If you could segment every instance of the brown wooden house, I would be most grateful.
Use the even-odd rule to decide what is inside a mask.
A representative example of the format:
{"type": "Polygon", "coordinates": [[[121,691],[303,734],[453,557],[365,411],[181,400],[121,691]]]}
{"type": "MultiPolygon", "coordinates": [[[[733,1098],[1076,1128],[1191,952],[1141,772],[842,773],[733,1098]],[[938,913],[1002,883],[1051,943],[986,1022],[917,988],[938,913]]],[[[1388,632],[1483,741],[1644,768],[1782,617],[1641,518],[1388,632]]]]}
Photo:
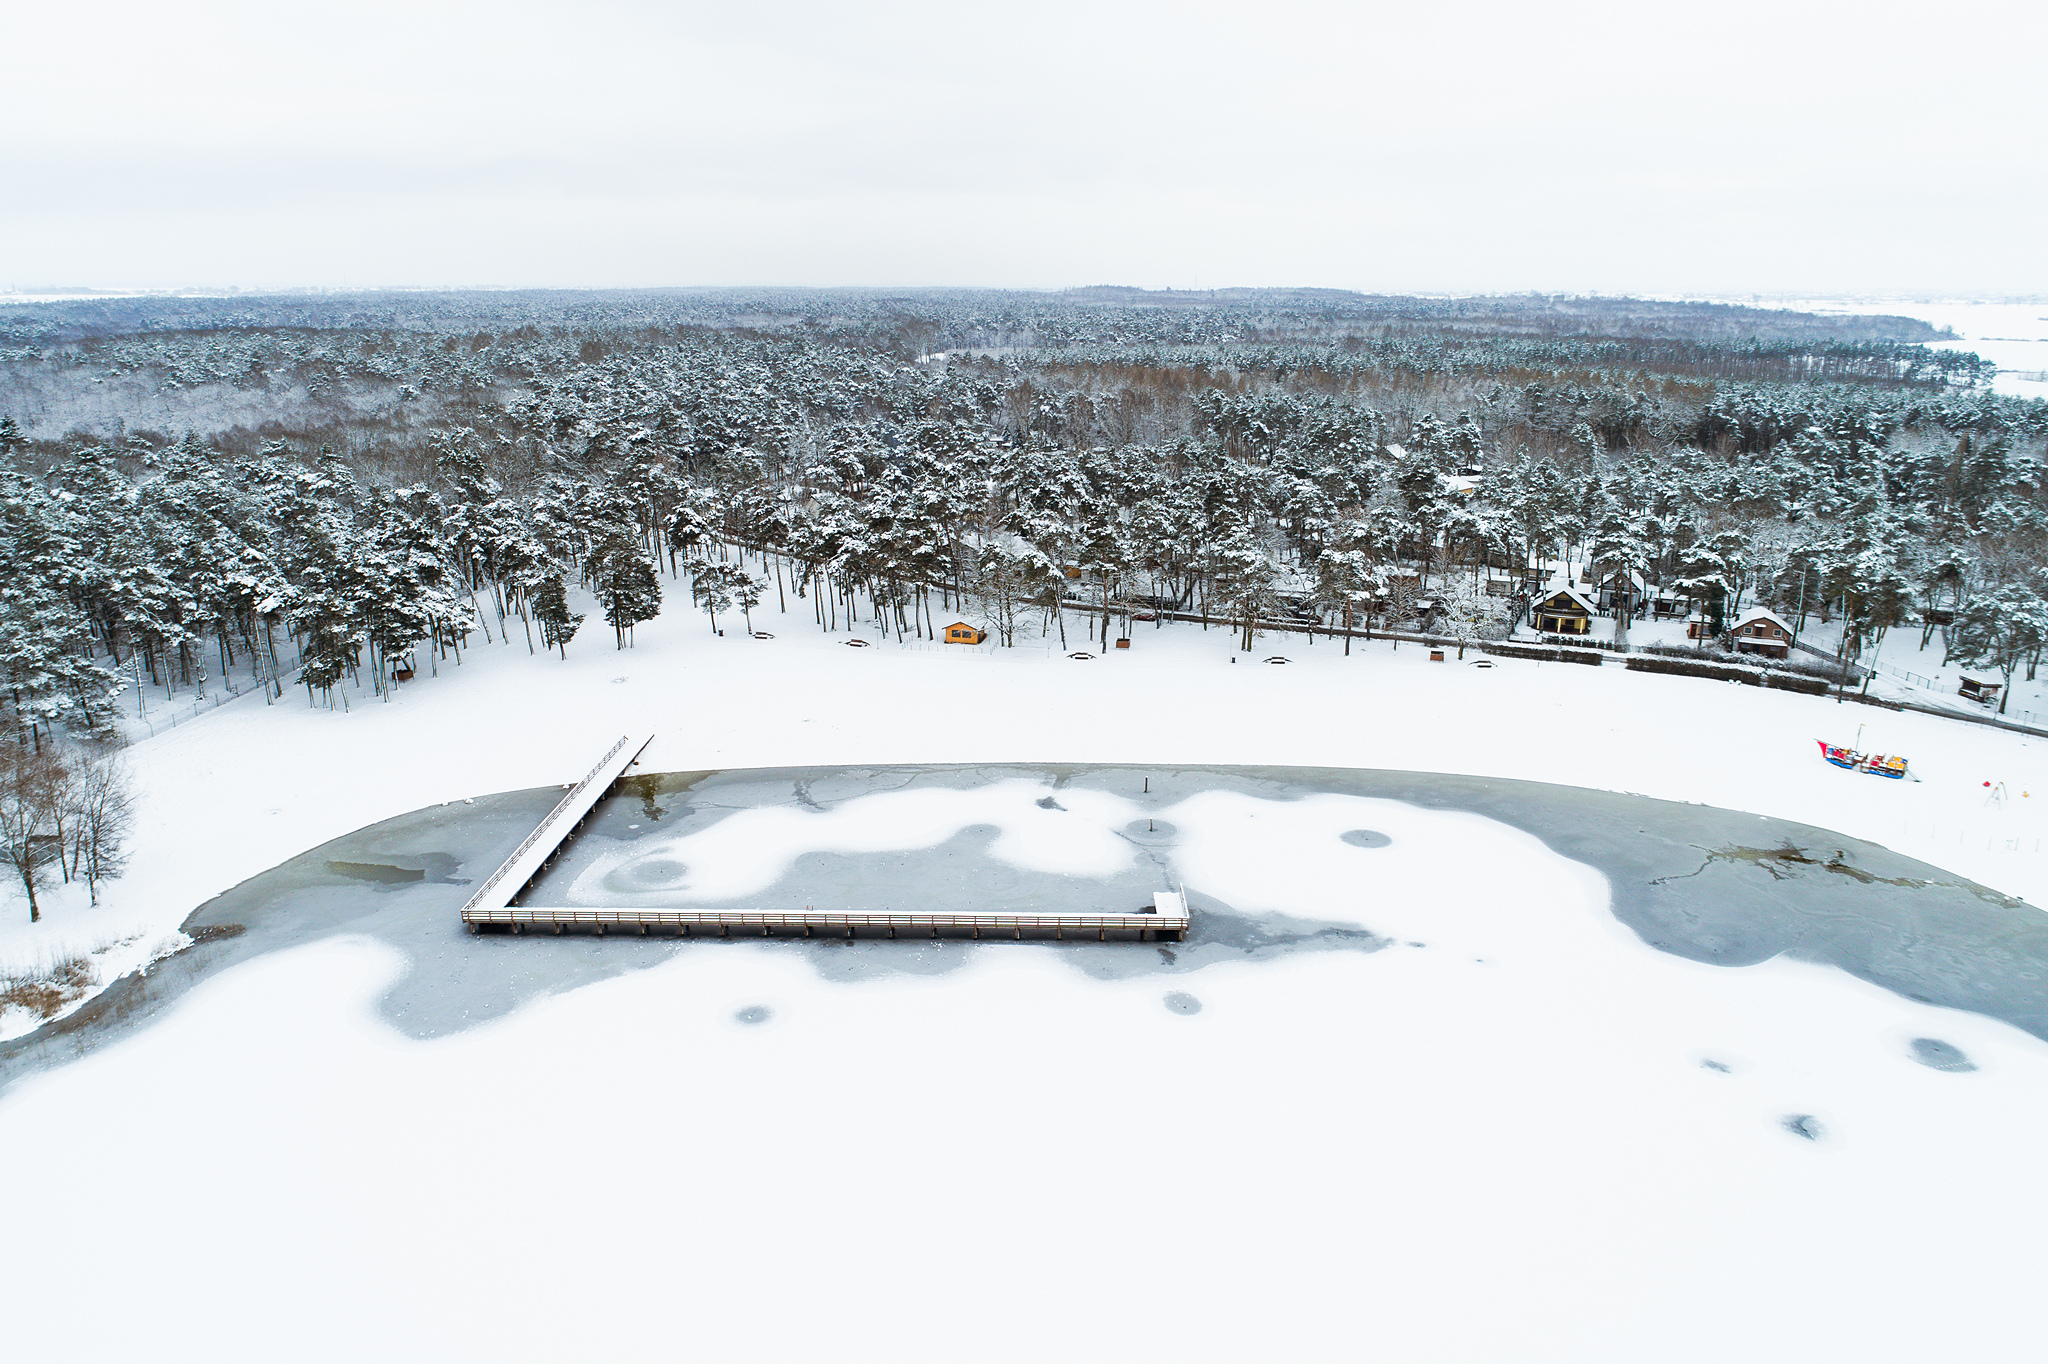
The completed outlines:
{"type": "Polygon", "coordinates": [[[943,641],[949,644],[958,644],[977,645],[985,641],[987,635],[985,631],[964,622],[957,621],[944,628],[943,641]]]}
{"type": "Polygon", "coordinates": [[[1735,652],[1761,655],[1781,659],[1788,657],[1793,639],[1793,629],[1770,610],[1758,608],[1747,612],[1729,632],[1729,642],[1735,652]]]}

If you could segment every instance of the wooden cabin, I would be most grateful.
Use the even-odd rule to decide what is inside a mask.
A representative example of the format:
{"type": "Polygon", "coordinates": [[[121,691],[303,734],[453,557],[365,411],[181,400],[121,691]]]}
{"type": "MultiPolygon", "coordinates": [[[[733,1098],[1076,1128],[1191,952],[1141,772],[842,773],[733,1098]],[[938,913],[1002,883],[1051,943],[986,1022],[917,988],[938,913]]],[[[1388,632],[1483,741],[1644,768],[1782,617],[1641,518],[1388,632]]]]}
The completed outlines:
{"type": "Polygon", "coordinates": [[[949,644],[957,644],[978,645],[986,640],[987,632],[966,623],[957,621],[944,628],[943,641],[949,644]]]}
{"type": "Polygon", "coordinates": [[[1595,609],[1587,598],[1568,586],[1553,582],[1531,606],[1530,619],[1534,628],[1542,633],[1589,634],[1595,609]]]}
{"type": "Polygon", "coordinates": [[[1729,642],[1735,652],[1760,655],[1780,659],[1788,658],[1793,638],[1793,628],[1769,610],[1757,608],[1746,613],[1729,632],[1729,642]]]}
{"type": "Polygon", "coordinates": [[[2003,684],[1964,676],[1961,680],[1958,691],[1961,696],[1988,705],[1996,703],[2003,684]]]}

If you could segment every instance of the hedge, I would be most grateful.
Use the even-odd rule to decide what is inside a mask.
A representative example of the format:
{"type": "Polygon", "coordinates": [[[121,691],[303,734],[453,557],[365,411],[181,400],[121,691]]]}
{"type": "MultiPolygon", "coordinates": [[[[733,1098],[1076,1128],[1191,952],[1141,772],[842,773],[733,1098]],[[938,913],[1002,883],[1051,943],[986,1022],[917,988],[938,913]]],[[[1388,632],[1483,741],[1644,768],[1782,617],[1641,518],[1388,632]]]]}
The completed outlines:
{"type": "Polygon", "coordinates": [[[1762,685],[1762,674],[1753,669],[1651,656],[1632,655],[1624,661],[1629,670],[1707,678],[1716,680],[1741,682],[1750,685],[1762,685]]]}
{"type": "Polygon", "coordinates": [[[1767,687],[1783,689],[1809,695],[1826,695],[1830,690],[1830,683],[1820,678],[1774,671],[1764,674],[1763,684],[1767,687]]]}
{"type": "Polygon", "coordinates": [[[1549,648],[1490,642],[1480,646],[1484,652],[1501,656],[1542,661],[1578,663],[1598,666],[1604,661],[1602,655],[1594,651],[1578,649],[1549,648]]]}
{"type": "Polygon", "coordinates": [[[1808,695],[1826,695],[1831,685],[1822,679],[1787,672],[1759,670],[1745,667],[1663,657],[1630,656],[1625,664],[1631,670],[1707,678],[1786,690],[1808,695]]]}

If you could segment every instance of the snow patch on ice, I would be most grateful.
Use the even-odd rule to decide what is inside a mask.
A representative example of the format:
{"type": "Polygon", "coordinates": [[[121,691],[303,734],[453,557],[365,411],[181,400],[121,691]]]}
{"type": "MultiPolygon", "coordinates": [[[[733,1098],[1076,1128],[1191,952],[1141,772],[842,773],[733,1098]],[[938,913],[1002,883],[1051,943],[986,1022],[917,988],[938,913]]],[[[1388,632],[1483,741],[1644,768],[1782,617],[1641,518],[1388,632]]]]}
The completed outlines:
{"type": "Polygon", "coordinates": [[[784,807],[741,811],[686,837],[636,842],[596,861],[571,886],[568,897],[575,903],[646,905],[724,900],[764,892],[806,853],[856,854],[928,849],[978,824],[996,828],[989,855],[1012,866],[1057,874],[1100,877],[1115,874],[1130,865],[1135,851],[1117,832],[1140,812],[1134,803],[1103,792],[1063,788],[1054,800],[1050,783],[1013,779],[967,789],[925,789],[867,795],[823,811],[784,807]]]}

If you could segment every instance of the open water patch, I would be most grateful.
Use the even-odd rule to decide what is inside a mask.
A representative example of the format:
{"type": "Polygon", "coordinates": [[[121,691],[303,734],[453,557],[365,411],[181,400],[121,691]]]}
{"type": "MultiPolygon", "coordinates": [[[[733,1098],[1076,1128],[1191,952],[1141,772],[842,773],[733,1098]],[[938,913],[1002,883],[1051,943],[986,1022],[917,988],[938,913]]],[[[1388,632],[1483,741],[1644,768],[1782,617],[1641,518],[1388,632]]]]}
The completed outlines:
{"type": "Polygon", "coordinates": [[[457,857],[444,853],[426,853],[381,860],[330,859],[324,862],[324,870],[331,875],[372,886],[380,890],[394,890],[425,882],[444,884],[467,884],[454,876],[463,863],[457,857]]]}
{"type": "Polygon", "coordinates": [[[1920,1064],[1936,1070],[1955,1073],[1970,1072],[1979,1069],[1960,1048],[1940,1039],[1922,1037],[1911,1040],[1911,1058],[1920,1064]]]}

